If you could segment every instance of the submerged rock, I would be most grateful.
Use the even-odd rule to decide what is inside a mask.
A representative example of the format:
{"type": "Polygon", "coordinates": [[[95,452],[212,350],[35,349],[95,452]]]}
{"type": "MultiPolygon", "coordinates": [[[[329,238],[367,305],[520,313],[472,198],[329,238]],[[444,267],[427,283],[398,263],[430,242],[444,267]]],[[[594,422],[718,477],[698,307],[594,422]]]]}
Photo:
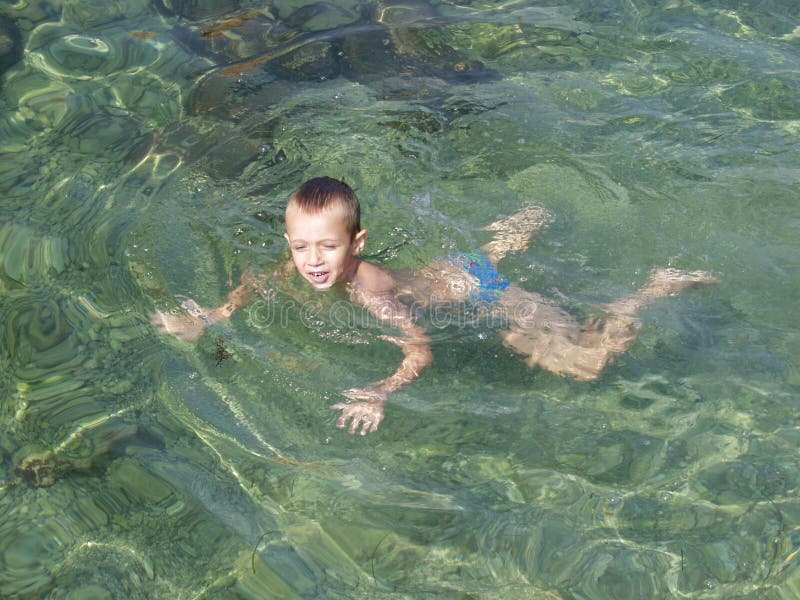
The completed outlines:
{"type": "MultiPolygon", "coordinates": [[[[262,112],[256,111],[254,106],[254,112],[240,119],[230,116],[234,123],[220,123],[210,130],[204,126],[201,119],[193,118],[185,120],[178,128],[164,133],[162,145],[180,154],[182,163],[188,166],[198,166],[202,171],[213,174],[215,178],[223,179],[239,177],[247,166],[258,159],[264,164],[271,164],[269,158],[272,148],[271,143],[276,123],[275,118],[265,118],[262,112]]],[[[242,114],[246,113],[246,107],[242,107],[242,114]]],[[[280,160],[279,156],[273,160],[280,160]]]]}
{"type": "Polygon", "coordinates": [[[382,99],[423,99],[448,92],[448,84],[463,84],[492,81],[500,79],[499,73],[485,67],[480,61],[468,59],[443,42],[427,40],[426,29],[393,29],[389,28],[355,34],[342,39],[342,72],[346,78],[371,86],[382,99]]]}
{"type": "Polygon", "coordinates": [[[187,113],[191,118],[181,128],[161,138],[164,145],[175,143],[182,147],[191,141],[193,148],[184,148],[183,161],[219,178],[236,178],[255,162],[268,167],[287,158],[272,136],[281,114],[280,106],[309,91],[309,86],[298,82],[326,81],[340,77],[366,86],[367,94],[382,100],[420,100],[427,108],[407,122],[404,116],[389,119],[389,126],[430,133],[445,129],[447,117],[458,117],[458,112],[441,113],[441,104],[453,95],[452,84],[469,84],[498,80],[501,75],[456,48],[458,35],[447,27],[453,22],[440,14],[429,4],[419,0],[407,0],[349,9],[322,3],[310,4],[284,16],[276,9],[230,12],[212,19],[179,22],[171,32],[173,38],[191,53],[207,57],[216,63],[197,79],[186,100],[187,113]],[[214,128],[208,128],[208,117],[221,121],[214,128]]]}
{"type": "Polygon", "coordinates": [[[254,105],[254,98],[269,102],[278,102],[290,92],[275,81],[302,81],[325,80],[342,75],[348,79],[374,87],[379,97],[390,99],[427,98],[445,93],[451,83],[466,84],[500,79],[498,73],[485,67],[481,62],[464,56],[443,40],[435,11],[424,2],[385,3],[353,22],[334,28],[303,33],[289,25],[308,28],[308,18],[321,19],[319,9],[293,13],[286,22],[271,21],[263,16],[244,16],[201,27],[197,25],[182,26],[173,30],[173,36],[187,48],[213,58],[221,64],[202,77],[190,95],[188,110],[190,114],[236,112],[233,106],[254,105]],[[252,50],[260,46],[265,49],[253,55],[252,50]]]}
{"type": "MultiPolygon", "coordinates": [[[[212,59],[218,64],[235,63],[273,52],[267,60],[273,60],[287,55],[287,50],[298,50],[307,46],[314,46],[319,40],[318,36],[306,37],[309,33],[330,31],[362,21],[362,15],[327,3],[316,3],[296,10],[282,20],[270,7],[260,10],[229,12],[212,19],[179,22],[171,31],[173,38],[190,52],[212,59]],[[300,37],[302,42],[295,47],[290,42],[300,37]]],[[[318,51],[306,51],[302,55],[318,54],[318,51]]],[[[288,59],[291,64],[298,59],[288,59]]]]}
{"type": "Polygon", "coordinates": [[[173,39],[192,53],[212,59],[217,63],[231,62],[262,52],[295,36],[300,34],[276,19],[274,15],[266,9],[242,13],[230,13],[223,18],[194,21],[180,22],[170,31],[173,39]]]}
{"type": "Polygon", "coordinates": [[[17,452],[18,456],[14,470],[19,482],[32,487],[47,487],[53,485],[61,477],[70,473],[85,473],[97,466],[111,454],[135,438],[139,432],[139,426],[128,423],[117,423],[110,420],[94,429],[87,429],[82,436],[77,437],[75,442],[65,448],[44,451],[37,449],[24,448],[17,452]]]}
{"type": "Polygon", "coordinates": [[[183,17],[187,19],[200,19],[220,16],[231,12],[238,9],[240,4],[237,0],[154,0],[153,5],[159,13],[171,16],[176,16],[183,17]]]}
{"type": "Polygon", "coordinates": [[[285,79],[299,81],[328,79],[338,76],[340,69],[335,53],[333,44],[326,41],[320,41],[299,47],[293,52],[275,59],[271,64],[271,70],[277,75],[285,79]]]}
{"type": "Polygon", "coordinates": [[[360,82],[369,83],[388,77],[436,77],[452,83],[468,83],[500,79],[498,73],[485,67],[480,61],[467,58],[446,42],[441,32],[442,23],[433,6],[419,0],[403,0],[391,2],[381,2],[375,9],[374,20],[377,26],[371,30],[346,37],[343,41],[343,57],[347,76],[360,82]]]}
{"type": "Polygon", "coordinates": [[[284,19],[284,23],[290,27],[307,32],[329,30],[353,24],[363,19],[363,8],[356,4],[352,10],[342,6],[337,6],[328,2],[317,2],[295,10],[284,19]]]}

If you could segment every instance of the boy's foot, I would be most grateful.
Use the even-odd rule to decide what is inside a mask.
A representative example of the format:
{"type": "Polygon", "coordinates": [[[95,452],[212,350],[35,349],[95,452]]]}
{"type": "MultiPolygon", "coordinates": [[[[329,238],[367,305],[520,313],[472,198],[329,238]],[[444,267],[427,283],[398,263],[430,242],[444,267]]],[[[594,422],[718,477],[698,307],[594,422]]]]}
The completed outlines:
{"type": "Polygon", "coordinates": [[[684,271],[672,268],[657,268],[652,273],[649,284],[641,293],[654,297],[662,297],[675,296],[686,290],[718,282],[719,280],[706,271],[699,270],[695,271],[684,271]]]}
{"type": "Polygon", "coordinates": [[[533,204],[529,204],[517,213],[506,217],[481,228],[479,230],[492,231],[517,232],[523,232],[536,233],[550,223],[553,219],[553,215],[546,209],[540,206],[533,204]]]}
{"type": "Polygon", "coordinates": [[[530,203],[520,211],[514,214],[494,222],[480,229],[480,230],[497,232],[492,241],[480,248],[494,264],[510,253],[520,252],[526,249],[530,243],[531,238],[542,231],[553,219],[552,214],[544,208],[530,203]]]}
{"type": "Polygon", "coordinates": [[[621,316],[626,315],[631,316],[636,314],[642,308],[656,298],[671,297],[676,296],[687,290],[718,282],[719,280],[706,271],[699,270],[693,271],[687,271],[671,268],[658,268],[653,270],[648,285],[635,294],[605,306],[604,310],[608,313],[621,316]]]}

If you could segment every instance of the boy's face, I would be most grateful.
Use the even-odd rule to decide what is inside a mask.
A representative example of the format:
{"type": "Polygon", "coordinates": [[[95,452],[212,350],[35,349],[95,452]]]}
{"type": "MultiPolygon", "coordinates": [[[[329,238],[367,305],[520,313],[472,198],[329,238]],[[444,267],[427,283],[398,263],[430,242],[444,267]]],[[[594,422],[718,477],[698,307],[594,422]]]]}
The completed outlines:
{"type": "Polygon", "coordinates": [[[352,239],[345,225],[345,209],[339,202],[317,214],[309,214],[301,211],[290,203],[286,211],[285,223],[286,229],[285,237],[289,243],[294,264],[301,275],[317,290],[328,289],[340,281],[349,281],[355,275],[356,257],[364,248],[367,237],[367,230],[362,230],[352,239]]]}

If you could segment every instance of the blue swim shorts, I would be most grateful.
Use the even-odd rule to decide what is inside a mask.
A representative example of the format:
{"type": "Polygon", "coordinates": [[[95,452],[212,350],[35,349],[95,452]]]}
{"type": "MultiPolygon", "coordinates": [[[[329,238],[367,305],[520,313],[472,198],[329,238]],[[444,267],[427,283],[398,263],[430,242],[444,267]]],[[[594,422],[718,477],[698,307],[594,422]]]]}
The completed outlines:
{"type": "Polygon", "coordinates": [[[479,282],[478,290],[473,295],[472,299],[487,302],[495,302],[511,284],[495,268],[491,261],[480,250],[472,252],[457,252],[448,256],[447,260],[456,266],[463,268],[471,275],[475,276],[479,282]]]}

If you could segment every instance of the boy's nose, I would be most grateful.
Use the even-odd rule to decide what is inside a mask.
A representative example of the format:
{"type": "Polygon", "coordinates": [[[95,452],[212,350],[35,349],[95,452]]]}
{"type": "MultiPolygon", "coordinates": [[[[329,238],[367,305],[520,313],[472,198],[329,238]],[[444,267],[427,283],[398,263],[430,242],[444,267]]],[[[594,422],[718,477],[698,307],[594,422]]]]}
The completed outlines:
{"type": "Polygon", "coordinates": [[[317,265],[321,263],[321,254],[316,248],[312,248],[309,255],[309,262],[313,265],[317,265]]]}

